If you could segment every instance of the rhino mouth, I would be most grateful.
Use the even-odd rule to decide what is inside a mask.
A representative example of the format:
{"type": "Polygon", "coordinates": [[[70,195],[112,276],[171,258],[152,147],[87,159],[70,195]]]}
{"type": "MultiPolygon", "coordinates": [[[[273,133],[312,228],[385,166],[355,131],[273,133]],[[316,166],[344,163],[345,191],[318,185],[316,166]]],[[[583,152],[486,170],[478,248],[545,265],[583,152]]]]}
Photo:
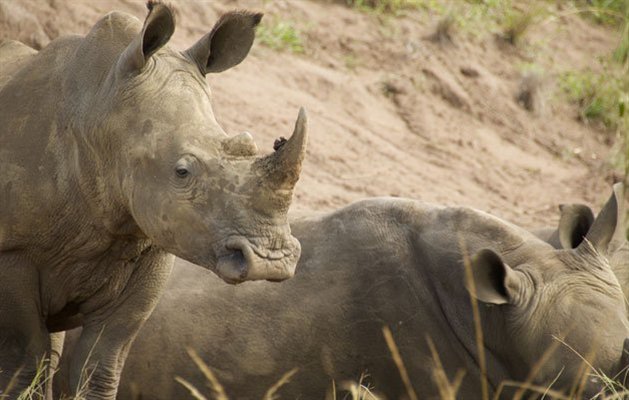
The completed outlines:
{"type": "Polygon", "coordinates": [[[257,246],[246,238],[240,236],[228,238],[224,243],[217,259],[216,272],[226,283],[235,284],[250,280],[282,281],[293,276],[301,250],[299,242],[291,236],[284,247],[272,249],[257,246]]]}

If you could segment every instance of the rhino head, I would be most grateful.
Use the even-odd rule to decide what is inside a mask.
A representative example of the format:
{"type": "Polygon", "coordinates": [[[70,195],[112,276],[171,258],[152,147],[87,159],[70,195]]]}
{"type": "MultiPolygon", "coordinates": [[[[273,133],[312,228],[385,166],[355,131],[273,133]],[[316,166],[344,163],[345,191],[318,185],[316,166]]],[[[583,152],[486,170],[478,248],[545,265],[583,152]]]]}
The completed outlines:
{"type": "MultiPolygon", "coordinates": [[[[618,230],[618,210],[615,193],[579,245],[568,249],[556,249],[532,237],[528,243],[504,255],[516,260],[509,266],[500,254],[490,249],[483,249],[472,258],[473,279],[476,284],[473,290],[467,285],[471,293],[483,303],[499,306],[493,310],[502,316],[502,322],[508,329],[508,337],[500,338],[517,360],[511,362],[511,374],[544,386],[553,381],[553,388],[571,390],[581,385],[580,390],[590,398],[609,385],[604,382],[607,378],[623,381],[629,369],[629,323],[625,309],[626,300],[618,279],[605,255],[618,230]],[[518,371],[521,367],[528,368],[529,372],[518,371]]],[[[575,236],[565,233],[565,240],[575,236]]]]}
{"type": "Polygon", "coordinates": [[[581,245],[584,239],[597,234],[607,222],[609,215],[615,215],[617,219],[616,226],[609,244],[602,252],[608,259],[611,266],[620,283],[626,298],[629,299],[629,241],[627,241],[626,230],[624,220],[626,213],[625,191],[624,183],[615,183],[611,195],[595,219],[593,211],[588,206],[581,204],[566,204],[560,205],[560,218],[558,227],[553,236],[559,239],[555,242],[550,243],[557,248],[569,249],[576,248],[581,245]]]}
{"type": "Polygon", "coordinates": [[[107,40],[118,44],[118,51],[107,50],[113,45],[105,45],[99,50],[114,59],[98,90],[100,101],[92,102],[93,130],[100,132],[92,146],[106,151],[107,156],[96,164],[108,164],[113,172],[103,179],[114,184],[121,208],[127,211],[137,229],[151,242],[180,257],[210,269],[229,283],[263,279],[279,281],[293,276],[300,253],[300,243],[292,236],[287,220],[287,212],[291,202],[293,189],[299,177],[307,139],[305,111],[300,111],[292,137],[270,155],[260,157],[251,135],[247,133],[228,137],[216,121],[211,107],[211,92],[205,80],[205,74],[224,71],[240,63],[249,52],[261,14],[234,11],[223,15],[210,32],[185,52],[177,52],[166,46],[176,26],[173,11],[164,4],[150,2],[148,15],[138,34],[139,21],[119,14],[110,14],[96,26],[87,37],[96,40],[117,30],[126,33],[107,40]]]}

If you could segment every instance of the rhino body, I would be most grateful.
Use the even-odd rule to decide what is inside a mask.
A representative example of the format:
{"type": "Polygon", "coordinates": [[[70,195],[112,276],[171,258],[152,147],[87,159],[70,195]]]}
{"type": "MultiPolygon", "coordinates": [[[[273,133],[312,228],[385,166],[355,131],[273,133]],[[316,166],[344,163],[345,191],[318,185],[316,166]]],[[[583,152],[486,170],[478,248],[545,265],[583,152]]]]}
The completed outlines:
{"type": "MultiPolygon", "coordinates": [[[[490,394],[494,394],[503,380],[525,381],[533,367],[548,349],[557,346],[532,381],[544,386],[557,379],[552,389],[567,390],[579,379],[580,358],[553,339],[553,334],[590,359],[594,367],[613,376],[621,364],[621,351],[629,328],[619,285],[605,261],[589,244],[574,250],[556,250],[524,230],[481,212],[466,208],[443,208],[403,199],[369,199],[328,214],[299,218],[290,223],[303,248],[296,277],[277,286],[258,281],[231,288],[201,269],[180,260],[166,292],[136,342],[122,376],[120,399],[163,399],[186,398],[187,390],[173,379],[179,375],[203,392],[207,382],[185,351],[191,347],[211,366],[230,399],[259,399],[281,376],[296,367],[298,371],[278,393],[282,398],[322,399],[335,380],[337,389],[345,379],[358,380],[364,371],[369,382],[389,399],[403,398],[406,392],[383,336],[382,327],[390,327],[415,389],[421,398],[437,398],[438,391],[433,382],[435,364],[426,340],[430,337],[451,380],[460,369],[466,372],[457,398],[481,399],[479,356],[476,345],[470,297],[465,284],[461,239],[470,255],[479,299],[490,394]]],[[[587,380],[586,393],[594,393],[599,389],[595,381],[587,380]]],[[[592,240],[593,246],[605,246],[606,234],[592,240]]],[[[56,383],[62,391],[65,371],[63,365],[56,383]]],[[[75,331],[66,343],[71,348],[75,331]]]]}
{"type": "Polygon", "coordinates": [[[166,46],[175,26],[172,10],[161,3],[149,2],[149,13],[144,23],[130,15],[113,12],[101,19],[86,36],[68,36],[57,39],[38,52],[12,40],[0,43],[0,300],[0,392],[13,383],[9,398],[16,398],[33,377],[39,362],[50,351],[49,333],[84,326],[72,356],[71,387],[80,388],[89,374],[88,398],[113,399],[126,354],[137,331],[153,309],[170,273],[175,254],[210,269],[229,282],[260,279],[282,280],[292,276],[301,247],[291,234],[286,215],[304,154],[305,115],[301,113],[293,136],[278,152],[260,158],[249,133],[229,138],[214,119],[209,88],[204,79],[206,73],[223,71],[240,63],[249,52],[261,14],[238,12],[224,14],[211,31],[184,53],[166,46]]]}

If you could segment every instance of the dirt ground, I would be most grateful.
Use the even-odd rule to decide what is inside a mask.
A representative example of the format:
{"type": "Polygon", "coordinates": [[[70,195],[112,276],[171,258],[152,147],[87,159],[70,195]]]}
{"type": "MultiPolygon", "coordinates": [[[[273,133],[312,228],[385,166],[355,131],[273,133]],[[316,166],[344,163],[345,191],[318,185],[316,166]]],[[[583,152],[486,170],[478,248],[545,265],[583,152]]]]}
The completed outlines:
{"type": "MultiPolygon", "coordinates": [[[[246,61],[235,69],[208,78],[212,88],[217,119],[231,135],[250,130],[262,150],[270,153],[275,137],[289,136],[300,105],[308,110],[311,133],[307,157],[293,207],[297,210],[323,210],[335,208],[357,199],[374,196],[400,196],[447,204],[470,205],[531,228],[556,223],[558,203],[582,201],[598,209],[610,194],[610,184],[621,176],[609,166],[612,147],[608,135],[578,121],[576,108],[554,94],[558,71],[597,66],[596,57],[607,57],[617,42],[617,33],[573,15],[536,24],[517,48],[504,42],[490,32],[455,32],[451,42],[438,43],[430,39],[439,18],[426,11],[412,11],[401,17],[384,17],[349,8],[340,1],[308,0],[212,1],[172,1],[178,10],[178,25],[171,45],[184,51],[209,30],[221,12],[236,8],[251,8],[266,12],[264,24],[288,20],[300,30],[305,51],[300,54],[275,50],[257,43],[246,61]],[[545,72],[535,111],[528,111],[516,101],[528,65],[539,65],[545,72]]],[[[85,34],[100,17],[110,10],[126,11],[143,20],[147,10],[141,0],[0,0],[0,39],[19,39],[38,49],[59,35],[71,33],[85,34]]]]}

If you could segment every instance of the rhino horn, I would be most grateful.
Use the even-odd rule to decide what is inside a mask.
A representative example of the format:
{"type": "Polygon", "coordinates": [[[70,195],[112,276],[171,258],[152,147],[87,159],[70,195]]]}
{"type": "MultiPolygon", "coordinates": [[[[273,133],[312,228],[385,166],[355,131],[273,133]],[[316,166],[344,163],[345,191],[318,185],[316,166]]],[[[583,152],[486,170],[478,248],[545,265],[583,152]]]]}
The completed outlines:
{"type": "Polygon", "coordinates": [[[300,108],[298,116],[292,136],[285,142],[273,153],[257,161],[256,166],[269,184],[275,189],[280,189],[291,190],[298,180],[306,150],[307,134],[307,117],[304,109],[300,108]]]}

